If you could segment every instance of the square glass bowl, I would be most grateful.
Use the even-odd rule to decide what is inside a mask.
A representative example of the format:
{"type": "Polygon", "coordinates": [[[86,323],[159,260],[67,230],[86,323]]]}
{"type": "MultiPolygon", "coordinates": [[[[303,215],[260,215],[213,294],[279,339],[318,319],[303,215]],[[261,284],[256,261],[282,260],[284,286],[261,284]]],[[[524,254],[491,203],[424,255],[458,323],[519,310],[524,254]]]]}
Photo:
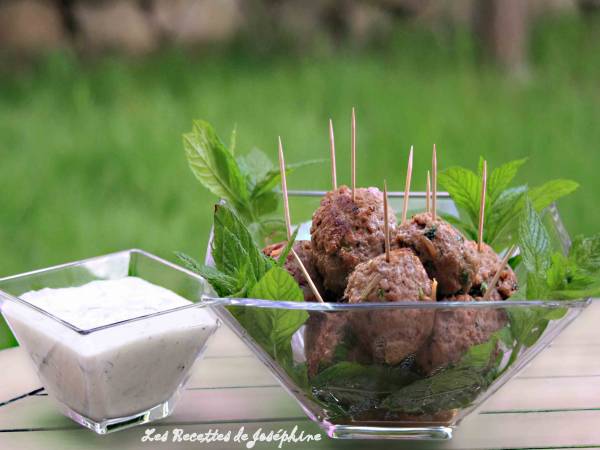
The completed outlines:
{"type": "MultiPolygon", "coordinates": [[[[411,439],[451,439],[454,426],[511,378],[558,335],[589,303],[590,299],[570,300],[549,300],[463,301],[363,303],[359,304],[294,302],[228,298],[214,308],[219,315],[249,346],[305,411],[307,416],[334,438],[411,439]],[[262,315],[264,319],[288,315],[291,323],[300,325],[286,343],[279,343],[277,354],[268,346],[263,346],[253,336],[254,324],[262,315]]],[[[322,192],[295,192],[290,197],[292,217],[302,217],[297,240],[310,240],[310,216],[318,206],[322,192]]],[[[571,242],[553,205],[544,212],[543,220],[556,250],[567,252],[571,242]]],[[[440,192],[438,202],[439,212],[457,216],[459,212],[447,194],[440,192]]],[[[425,209],[424,193],[411,193],[409,209],[413,214],[425,209]]],[[[390,204],[395,211],[401,211],[402,193],[390,193],[390,204]]],[[[205,264],[213,265],[210,242],[205,264]]]]}
{"type": "Polygon", "coordinates": [[[181,391],[189,377],[191,368],[205,350],[208,339],[214,334],[220,323],[208,307],[211,302],[198,302],[206,288],[205,281],[197,275],[141,250],[129,250],[0,279],[0,307],[5,318],[18,341],[29,354],[43,386],[65,415],[97,433],[102,434],[164,418],[170,414],[181,391]],[[112,280],[127,277],[134,276],[170,290],[193,303],[183,306],[90,329],[81,329],[46,312],[19,298],[25,292],[47,288],[63,288],[80,286],[95,280],[112,280]]]}

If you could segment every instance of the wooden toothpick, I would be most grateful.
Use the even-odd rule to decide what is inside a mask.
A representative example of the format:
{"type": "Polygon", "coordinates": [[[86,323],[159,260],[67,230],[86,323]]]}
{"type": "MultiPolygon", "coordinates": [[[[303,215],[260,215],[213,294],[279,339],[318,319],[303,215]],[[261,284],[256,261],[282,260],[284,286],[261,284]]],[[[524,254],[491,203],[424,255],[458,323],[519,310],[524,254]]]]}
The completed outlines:
{"type": "Polygon", "coordinates": [[[484,161],[483,164],[482,181],[481,194],[480,209],[479,213],[478,236],[478,251],[482,253],[483,247],[483,231],[484,227],[485,207],[486,198],[487,180],[487,161],[484,161]]]}
{"type": "MultiPolygon", "coordinates": [[[[289,205],[284,156],[281,138],[279,136],[278,141],[278,146],[279,164],[281,179],[281,184],[284,207],[284,214],[288,241],[292,238],[291,223],[289,205]]],[[[324,301],[300,258],[292,247],[291,252],[307,281],[313,293],[319,302],[323,303],[324,301]]]]}
{"type": "Polygon", "coordinates": [[[330,147],[331,169],[332,182],[333,190],[337,190],[336,162],[335,155],[335,148],[334,131],[333,126],[332,119],[329,119],[329,131],[330,147]]]}
{"type": "Polygon", "coordinates": [[[291,227],[291,222],[289,208],[289,204],[287,187],[286,174],[285,163],[282,144],[281,137],[278,137],[278,146],[279,164],[281,180],[281,185],[283,197],[284,209],[284,216],[286,228],[287,236],[288,240],[292,237],[291,227]]]}
{"type": "Polygon", "coordinates": [[[385,244],[385,248],[386,260],[389,264],[390,260],[390,234],[389,225],[388,206],[387,183],[384,179],[384,190],[383,194],[384,198],[383,197],[384,205],[384,222],[385,244]]]}
{"type": "Polygon", "coordinates": [[[405,224],[407,217],[408,205],[409,201],[411,180],[412,175],[413,161],[413,145],[411,147],[409,155],[407,171],[405,185],[404,198],[402,216],[402,224],[405,224]]]}
{"type": "Polygon", "coordinates": [[[436,146],[434,143],[433,147],[432,162],[432,185],[433,189],[432,196],[432,207],[431,212],[434,220],[436,220],[437,208],[437,157],[436,146]]]}
{"type": "Polygon", "coordinates": [[[426,193],[426,212],[429,213],[431,212],[430,206],[431,192],[431,186],[430,171],[427,171],[426,193]]]}
{"type": "Polygon", "coordinates": [[[489,300],[493,289],[494,289],[501,275],[501,273],[504,269],[512,255],[516,249],[516,245],[512,245],[508,250],[506,254],[499,265],[495,274],[487,288],[483,296],[483,300],[489,300]]]}
{"type": "Polygon", "coordinates": [[[355,109],[353,106],[352,110],[351,125],[351,179],[352,197],[352,201],[355,202],[356,178],[356,122],[355,109]]]}

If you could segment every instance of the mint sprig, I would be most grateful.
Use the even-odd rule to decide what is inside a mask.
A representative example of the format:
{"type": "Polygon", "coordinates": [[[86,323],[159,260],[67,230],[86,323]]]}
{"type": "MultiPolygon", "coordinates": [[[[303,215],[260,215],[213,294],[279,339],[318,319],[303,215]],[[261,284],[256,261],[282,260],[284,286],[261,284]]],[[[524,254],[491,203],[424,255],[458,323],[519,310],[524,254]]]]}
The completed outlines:
{"type": "MultiPolygon", "coordinates": [[[[239,215],[248,226],[252,225],[251,230],[261,237],[266,236],[273,232],[273,228],[280,231],[283,225],[281,221],[269,221],[267,216],[277,210],[281,194],[276,191],[280,183],[280,173],[265,153],[255,148],[246,155],[234,157],[234,149],[237,139],[237,127],[232,131],[229,149],[225,146],[214,129],[207,121],[195,120],[192,131],[183,135],[184,148],[190,168],[195,176],[208,190],[221,199],[227,200],[235,209],[239,215]]],[[[289,174],[300,167],[321,162],[324,160],[311,160],[296,164],[288,164],[285,171],[289,174]]]]}
{"type": "MultiPolygon", "coordinates": [[[[529,198],[535,210],[540,211],[548,206],[558,199],[576,190],[578,185],[575,181],[560,179],[550,181],[541,186],[533,188],[524,185],[511,187],[511,184],[521,167],[526,163],[527,159],[520,159],[506,163],[492,170],[488,178],[485,218],[484,241],[497,248],[502,246],[507,240],[507,236],[515,232],[514,225],[514,218],[519,216],[525,206],[525,196],[529,198]]],[[[462,167],[451,167],[439,173],[438,178],[441,186],[448,191],[457,206],[463,213],[459,219],[447,217],[452,223],[460,228],[471,238],[476,239],[481,193],[481,185],[483,158],[480,158],[478,173],[462,167]]]]}
{"type": "Polygon", "coordinates": [[[600,235],[589,237],[579,236],[575,238],[567,255],[551,250],[550,239],[539,215],[530,200],[526,199],[525,207],[519,225],[519,244],[523,264],[526,270],[526,298],[531,299],[569,299],[582,298],[600,294],[600,235]]]}
{"type": "MultiPolygon", "coordinates": [[[[600,294],[600,235],[588,238],[578,237],[574,241],[568,255],[552,251],[548,234],[532,200],[525,198],[525,206],[518,224],[520,254],[525,273],[525,298],[531,300],[562,300],[583,298],[600,294]]],[[[567,308],[556,308],[552,309],[537,307],[533,308],[508,308],[511,332],[515,343],[510,363],[517,358],[521,349],[532,346],[542,335],[551,321],[559,319],[566,314],[567,308]]]]}
{"type": "Polygon", "coordinates": [[[531,201],[526,199],[522,217],[519,223],[519,245],[523,263],[528,272],[536,276],[543,277],[550,266],[551,262],[550,245],[550,239],[539,215],[535,210],[531,201]]]}
{"type": "Polygon", "coordinates": [[[213,127],[206,122],[199,120],[194,122],[192,131],[183,136],[185,150],[191,170],[198,180],[209,190],[220,198],[224,198],[231,202],[241,214],[251,214],[248,210],[250,194],[241,171],[233,155],[225,146],[217,135],[213,127]]]}
{"type": "MultiPolygon", "coordinates": [[[[292,360],[291,337],[308,318],[307,312],[302,310],[293,310],[278,308],[248,308],[241,323],[249,332],[254,339],[275,359],[290,364],[292,360]]],[[[304,296],[297,283],[285,269],[278,267],[272,267],[260,280],[249,293],[250,297],[255,298],[280,301],[304,301],[304,296]]]]}
{"type": "MultiPolygon", "coordinates": [[[[186,254],[177,253],[178,257],[187,268],[199,274],[209,282],[219,296],[225,297],[252,298],[280,301],[304,301],[303,293],[295,279],[282,267],[286,257],[291,249],[297,233],[294,233],[277,261],[263,254],[254,242],[248,229],[234,210],[226,204],[215,205],[212,247],[212,255],[215,267],[202,265],[186,254]]],[[[294,366],[292,357],[291,340],[292,336],[307,319],[307,311],[278,308],[242,308],[233,306],[228,309],[259,345],[281,364],[298,380],[306,379],[306,368],[294,366]]]]}
{"type": "Polygon", "coordinates": [[[449,410],[468,406],[493,380],[496,374],[497,368],[501,361],[501,357],[496,357],[495,353],[498,347],[498,342],[505,339],[506,329],[501,329],[492,335],[488,341],[472,346],[456,364],[430,377],[423,378],[397,390],[383,400],[381,406],[392,411],[400,411],[404,413],[419,414],[435,413],[441,410],[449,410]]]}

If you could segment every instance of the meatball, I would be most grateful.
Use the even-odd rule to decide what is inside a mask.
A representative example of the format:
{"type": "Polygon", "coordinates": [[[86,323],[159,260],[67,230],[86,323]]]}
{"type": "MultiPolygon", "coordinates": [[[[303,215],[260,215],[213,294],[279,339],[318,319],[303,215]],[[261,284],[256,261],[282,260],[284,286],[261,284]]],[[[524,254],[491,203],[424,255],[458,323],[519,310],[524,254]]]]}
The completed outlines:
{"type": "MultiPolygon", "coordinates": [[[[336,190],[328,192],[321,201],[320,207],[314,212],[311,229],[312,245],[316,268],[322,276],[325,288],[340,296],[344,291],[349,275],[359,263],[364,262],[384,252],[384,222],[383,193],[376,188],[357,188],[355,194],[355,201],[353,201],[351,189],[346,186],[342,186],[336,190]]],[[[388,219],[391,227],[395,228],[395,214],[390,210],[388,219]]]]}
{"type": "Polygon", "coordinates": [[[412,248],[416,253],[431,278],[435,278],[438,282],[438,295],[442,297],[453,295],[459,293],[469,293],[478,268],[478,262],[473,249],[465,244],[466,240],[460,232],[448,223],[438,218],[434,220],[430,213],[422,213],[414,216],[408,223],[398,226],[393,245],[412,248]]]}
{"type": "MultiPolygon", "coordinates": [[[[490,309],[461,308],[457,309],[437,310],[431,335],[424,346],[419,350],[416,356],[416,365],[424,373],[429,375],[453,363],[457,363],[470,347],[486,342],[493,333],[504,327],[507,323],[507,316],[504,310],[498,309],[490,309]]],[[[465,294],[447,298],[447,301],[468,302],[480,301],[482,298],[474,298],[465,294]]],[[[491,299],[499,300],[497,296],[491,299]]]]}
{"type": "Polygon", "coordinates": [[[312,377],[316,375],[320,369],[332,362],[337,347],[343,340],[346,334],[348,321],[348,314],[345,312],[316,312],[314,311],[309,313],[309,319],[305,322],[304,339],[308,375],[312,377]]]}
{"type": "MultiPolygon", "coordinates": [[[[322,297],[324,292],[321,278],[315,267],[311,244],[310,241],[298,241],[293,244],[293,249],[299,257],[322,297]]],[[[310,286],[305,276],[292,253],[290,252],[287,256],[284,267],[293,277],[296,280],[303,292],[305,301],[318,301],[310,286]]],[[[264,254],[273,258],[277,259],[287,244],[285,241],[267,246],[262,250],[264,254]]]]}
{"type": "MultiPolygon", "coordinates": [[[[432,301],[432,284],[423,266],[412,250],[404,248],[391,251],[390,262],[386,262],[386,254],[381,255],[358,265],[349,278],[345,294],[350,303],[372,302],[423,301],[432,301]]],[[[431,332],[434,318],[434,310],[416,309],[390,309],[358,311],[350,313],[350,325],[360,344],[370,352],[372,359],[376,362],[394,365],[416,352],[425,342],[431,332]]]]}
{"type": "Polygon", "coordinates": [[[498,300],[503,300],[509,298],[518,288],[518,283],[517,278],[511,267],[507,265],[503,267],[496,286],[489,286],[501,263],[502,259],[490,246],[484,243],[481,252],[477,252],[477,243],[470,241],[467,244],[477,256],[479,261],[479,267],[474,279],[471,294],[477,296],[484,295],[487,289],[493,289],[492,297],[498,294],[498,300]]]}

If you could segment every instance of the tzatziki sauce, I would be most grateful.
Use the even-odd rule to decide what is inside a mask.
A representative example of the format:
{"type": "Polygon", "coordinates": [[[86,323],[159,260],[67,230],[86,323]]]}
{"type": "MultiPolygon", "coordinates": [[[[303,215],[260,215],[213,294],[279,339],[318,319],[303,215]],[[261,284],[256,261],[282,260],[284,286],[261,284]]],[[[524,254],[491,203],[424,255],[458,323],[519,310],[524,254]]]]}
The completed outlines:
{"type": "Polygon", "coordinates": [[[84,331],[162,312],[157,315],[92,331],[88,334],[74,331],[63,324],[20,303],[6,301],[2,311],[20,342],[28,351],[43,384],[51,396],[78,414],[95,421],[101,421],[134,415],[154,407],[171,399],[187,379],[191,367],[205,347],[207,341],[219,325],[213,313],[201,305],[180,309],[193,303],[173,292],[137,277],[126,277],[122,279],[93,281],[82,286],[56,289],[46,288],[21,294],[20,299],[84,331]]]}

